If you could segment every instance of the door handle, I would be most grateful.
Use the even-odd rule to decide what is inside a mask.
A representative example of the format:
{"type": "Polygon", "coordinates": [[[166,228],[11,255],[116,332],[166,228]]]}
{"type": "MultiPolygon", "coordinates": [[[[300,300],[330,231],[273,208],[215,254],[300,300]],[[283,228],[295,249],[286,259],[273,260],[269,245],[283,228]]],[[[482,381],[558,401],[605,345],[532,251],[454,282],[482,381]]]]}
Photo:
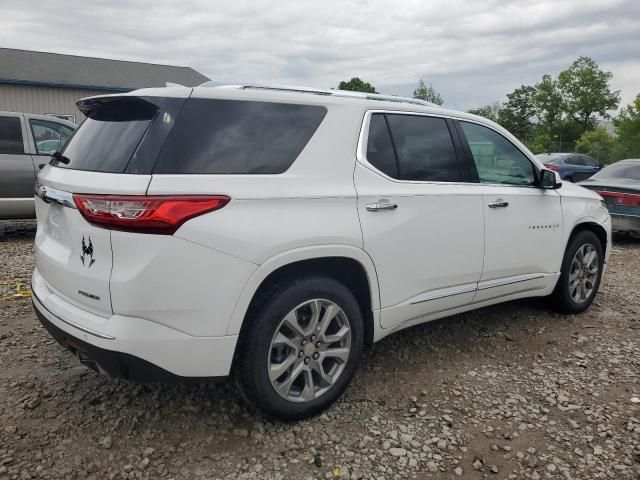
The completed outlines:
{"type": "Polygon", "coordinates": [[[509,203],[501,199],[496,199],[498,200],[493,201],[488,204],[489,208],[494,208],[492,209],[499,208],[504,208],[509,206],[509,203]]]}
{"type": "Polygon", "coordinates": [[[385,200],[378,201],[380,202],[366,204],[366,210],[368,211],[375,212],[385,210],[393,210],[397,209],[398,205],[385,200]]]}

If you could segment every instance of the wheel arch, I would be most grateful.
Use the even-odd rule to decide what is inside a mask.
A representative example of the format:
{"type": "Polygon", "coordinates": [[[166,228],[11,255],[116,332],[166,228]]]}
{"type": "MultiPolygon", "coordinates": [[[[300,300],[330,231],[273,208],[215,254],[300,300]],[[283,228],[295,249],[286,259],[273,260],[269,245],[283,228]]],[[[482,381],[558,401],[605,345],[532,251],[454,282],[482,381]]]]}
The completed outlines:
{"type": "Polygon", "coordinates": [[[274,283],[283,281],[287,278],[307,274],[324,274],[341,282],[351,290],[360,305],[365,323],[365,343],[372,343],[378,326],[375,313],[380,307],[380,301],[378,280],[374,265],[371,259],[363,250],[356,247],[341,246],[328,246],[306,247],[282,253],[268,260],[257,269],[247,283],[237,302],[226,332],[227,335],[240,335],[239,344],[241,340],[243,327],[247,322],[247,314],[265,289],[274,283]]]}
{"type": "Polygon", "coordinates": [[[610,247],[609,242],[610,240],[608,236],[607,231],[604,226],[592,219],[585,219],[574,226],[567,240],[565,250],[569,245],[574,237],[581,231],[591,231],[598,237],[601,242],[603,249],[605,259],[610,247]]]}

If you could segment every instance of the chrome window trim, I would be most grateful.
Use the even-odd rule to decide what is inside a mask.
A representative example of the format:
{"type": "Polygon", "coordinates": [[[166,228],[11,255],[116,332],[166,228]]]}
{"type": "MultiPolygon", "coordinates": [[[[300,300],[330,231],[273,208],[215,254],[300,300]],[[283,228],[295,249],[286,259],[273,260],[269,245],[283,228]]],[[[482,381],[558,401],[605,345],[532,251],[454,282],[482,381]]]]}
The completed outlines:
{"type": "Polygon", "coordinates": [[[455,182],[433,181],[405,180],[397,179],[390,177],[367,161],[366,152],[368,141],[369,128],[371,116],[378,113],[387,114],[397,114],[413,116],[422,116],[468,122],[482,126],[491,130],[502,137],[510,143],[530,161],[538,173],[545,167],[540,165],[534,159],[496,129],[489,125],[475,120],[439,113],[413,112],[397,110],[370,109],[365,111],[359,135],[356,154],[356,159],[358,163],[387,180],[391,182],[403,184],[447,185],[484,186],[494,186],[516,188],[524,188],[540,190],[545,190],[537,186],[529,185],[499,184],[476,182],[455,182]]]}

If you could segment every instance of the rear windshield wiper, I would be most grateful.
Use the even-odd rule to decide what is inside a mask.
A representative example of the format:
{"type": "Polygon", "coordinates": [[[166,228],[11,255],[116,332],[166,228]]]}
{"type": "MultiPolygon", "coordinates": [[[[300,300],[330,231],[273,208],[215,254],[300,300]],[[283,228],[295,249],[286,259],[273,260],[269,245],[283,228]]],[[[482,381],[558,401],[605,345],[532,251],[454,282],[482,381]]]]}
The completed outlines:
{"type": "Polygon", "coordinates": [[[51,165],[55,165],[55,163],[58,163],[69,164],[70,160],[69,158],[63,155],[58,151],[56,151],[51,155],[51,159],[49,163],[51,165]]]}

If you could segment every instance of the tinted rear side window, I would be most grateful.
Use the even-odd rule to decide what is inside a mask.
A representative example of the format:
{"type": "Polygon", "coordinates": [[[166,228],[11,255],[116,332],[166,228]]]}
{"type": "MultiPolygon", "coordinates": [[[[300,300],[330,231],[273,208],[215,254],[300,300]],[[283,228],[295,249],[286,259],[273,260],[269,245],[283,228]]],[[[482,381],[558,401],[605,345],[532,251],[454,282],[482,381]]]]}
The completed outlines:
{"type": "Polygon", "coordinates": [[[20,119],[16,117],[0,117],[0,154],[24,154],[24,149],[20,119]]]}
{"type": "Polygon", "coordinates": [[[441,118],[411,115],[387,114],[386,116],[398,158],[400,175],[403,180],[452,182],[460,181],[460,173],[452,139],[445,120],[441,118]]]}
{"type": "Polygon", "coordinates": [[[284,172],[291,166],[318,128],[326,113],[326,108],[317,106],[250,101],[189,99],[170,134],[154,169],[154,173],[167,174],[276,174],[284,172]]]}
{"type": "Polygon", "coordinates": [[[368,136],[367,153],[367,160],[380,171],[393,178],[399,178],[396,159],[389,131],[383,114],[373,114],[371,117],[368,136]]]}

